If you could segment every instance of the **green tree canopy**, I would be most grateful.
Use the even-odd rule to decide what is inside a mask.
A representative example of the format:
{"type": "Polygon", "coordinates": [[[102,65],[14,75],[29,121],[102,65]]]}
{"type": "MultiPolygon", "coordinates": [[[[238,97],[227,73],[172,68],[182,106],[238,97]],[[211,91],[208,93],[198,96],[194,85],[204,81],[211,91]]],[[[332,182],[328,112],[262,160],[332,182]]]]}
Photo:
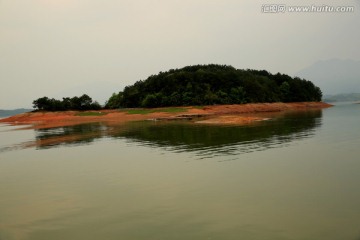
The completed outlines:
{"type": "Polygon", "coordinates": [[[93,101],[91,97],[90,97],[86,94],[81,95],[83,96],[77,97],[77,96],[70,98],[69,97],[63,98],[63,101],[52,98],[45,97],[39,98],[33,101],[33,107],[38,110],[51,111],[55,111],[76,110],[96,110],[101,109],[101,107],[99,103],[95,101],[93,101]]]}
{"type": "Polygon", "coordinates": [[[134,107],[152,107],[198,105],[219,104],[232,104],[262,102],[292,102],[321,101],[322,95],[321,90],[311,82],[300,78],[293,78],[287,75],[278,73],[272,74],[265,70],[245,70],[237,69],[231,66],[223,65],[210,64],[208,65],[201,65],[189,66],[179,69],[174,69],[154,75],[149,76],[146,80],[141,80],[130,86],[125,87],[124,91],[112,95],[105,106],[107,108],[134,107]]]}

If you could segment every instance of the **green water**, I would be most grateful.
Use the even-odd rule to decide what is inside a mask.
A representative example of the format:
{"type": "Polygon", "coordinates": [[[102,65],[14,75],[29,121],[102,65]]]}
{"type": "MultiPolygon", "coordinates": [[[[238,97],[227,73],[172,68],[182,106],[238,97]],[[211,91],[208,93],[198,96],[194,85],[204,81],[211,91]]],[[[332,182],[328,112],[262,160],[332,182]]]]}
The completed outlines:
{"type": "Polygon", "coordinates": [[[24,130],[6,125],[0,125],[0,239],[155,239],[225,239],[327,240],[360,239],[360,125],[360,104],[341,104],[332,108],[318,111],[269,115],[270,120],[246,126],[213,126],[196,124],[192,122],[135,122],[127,124],[97,123],[43,130],[24,130]]]}

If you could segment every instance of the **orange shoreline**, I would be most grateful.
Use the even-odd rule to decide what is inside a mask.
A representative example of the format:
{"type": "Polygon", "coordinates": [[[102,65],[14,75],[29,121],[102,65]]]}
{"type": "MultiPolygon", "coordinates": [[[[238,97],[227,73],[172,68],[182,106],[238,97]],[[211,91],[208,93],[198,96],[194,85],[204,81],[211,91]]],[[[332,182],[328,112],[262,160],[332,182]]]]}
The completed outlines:
{"type": "Polygon", "coordinates": [[[40,129],[47,128],[67,126],[95,122],[120,123],[124,123],[130,121],[136,121],[154,119],[175,119],[180,116],[186,117],[196,115],[209,116],[209,119],[202,121],[198,121],[198,123],[213,124],[244,124],[256,121],[266,120],[256,116],[249,116],[249,114],[272,112],[295,111],[302,110],[321,109],[331,107],[332,105],[321,102],[298,102],[296,103],[257,103],[230,105],[217,105],[205,106],[201,108],[195,107],[178,107],[180,108],[184,108],[188,111],[175,113],[161,112],[163,108],[156,108],[154,112],[146,114],[130,114],[125,111],[113,110],[89,111],[90,112],[99,112],[104,113],[104,115],[96,116],[77,116],[78,111],[48,112],[31,112],[20,114],[10,117],[4,119],[0,119],[0,123],[5,123],[13,125],[30,125],[28,128],[40,129]]]}

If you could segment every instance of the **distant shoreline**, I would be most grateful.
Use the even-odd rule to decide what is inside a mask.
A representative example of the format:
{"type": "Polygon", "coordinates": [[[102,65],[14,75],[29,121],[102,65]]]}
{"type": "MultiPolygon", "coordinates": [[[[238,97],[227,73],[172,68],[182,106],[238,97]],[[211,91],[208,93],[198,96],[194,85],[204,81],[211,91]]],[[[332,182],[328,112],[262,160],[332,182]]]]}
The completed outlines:
{"type": "Polygon", "coordinates": [[[32,109],[20,108],[16,109],[9,110],[1,109],[0,110],[0,118],[4,118],[12,116],[26,112],[32,111],[32,109]]]}
{"type": "Polygon", "coordinates": [[[306,110],[327,108],[334,106],[323,102],[297,102],[295,103],[255,103],[227,105],[215,105],[205,106],[161,108],[147,109],[130,109],[110,110],[88,111],[83,112],[77,111],[51,112],[29,112],[16,115],[8,118],[0,119],[0,123],[6,123],[12,125],[30,125],[26,127],[38,129],[67,126],[75,125],[94,122],[123,123],[131,121],[152,120],[174,120],[188,118],[195,116],[206,116],[210,118],[205,121],[200,121],[197,123],[212,124],[245,124],[257,121],[266,120],[256,115],[259,113],[276,112],[306,110]]]}

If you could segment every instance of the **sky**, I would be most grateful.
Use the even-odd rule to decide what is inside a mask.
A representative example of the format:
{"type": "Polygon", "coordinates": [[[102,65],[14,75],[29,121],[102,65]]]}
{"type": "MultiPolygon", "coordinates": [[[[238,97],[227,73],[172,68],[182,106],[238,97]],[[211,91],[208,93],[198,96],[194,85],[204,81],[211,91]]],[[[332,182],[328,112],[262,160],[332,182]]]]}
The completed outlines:
{"type": "Polygon", "coordinates": [[[230,65],[242,69],[265,69],[273,73],[281,72],[292,76],[301,70],[319,61],[329,59],[360,60],[360,0],[325,1],[321,0],[291,0],[285,2],[287,6],[327,5],[334,6],[355,6],[355,11],[351,13],[293,13],[286,11],[282,13],[262,13],[262,5],[284,3],[284,1],[254,0],[75,0],[0,0],[0,109],[8,109],[24,107],[32,107],[32,101],[43,96],[59,98],[87,93],[94,99],[102,103],[114,92],[121,91],[123,87],[145,79],[150,75],[173,68],[180,68],[188,65],[213,63],[230,65]]]}

